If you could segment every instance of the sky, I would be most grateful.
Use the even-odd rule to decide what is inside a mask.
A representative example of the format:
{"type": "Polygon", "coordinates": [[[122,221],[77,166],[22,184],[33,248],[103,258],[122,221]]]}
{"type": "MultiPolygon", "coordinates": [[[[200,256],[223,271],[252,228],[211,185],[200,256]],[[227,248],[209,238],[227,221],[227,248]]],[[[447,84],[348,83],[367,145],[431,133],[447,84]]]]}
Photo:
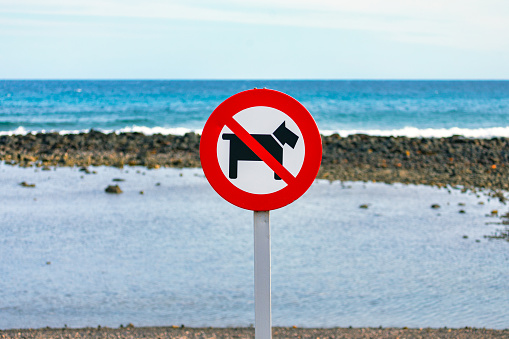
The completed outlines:
{"type": "Polygon", "coordinates": [[[295,0],[212,0],[208,1],[190,0],[0,0],[0,79],[509,79],[509,0],[295,0]]]}

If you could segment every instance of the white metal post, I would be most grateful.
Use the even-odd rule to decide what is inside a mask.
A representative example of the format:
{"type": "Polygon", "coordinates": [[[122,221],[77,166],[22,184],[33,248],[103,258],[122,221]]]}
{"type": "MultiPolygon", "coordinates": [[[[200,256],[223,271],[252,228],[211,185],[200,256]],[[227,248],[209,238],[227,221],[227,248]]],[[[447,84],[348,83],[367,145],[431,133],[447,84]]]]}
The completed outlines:
{"type": "Polygon", "coordinates": [[[254,265],[255,287],[255,339],[272,339],[271,301],[271,259],[270,236],[270,211],[254,211],[254,265]]]}

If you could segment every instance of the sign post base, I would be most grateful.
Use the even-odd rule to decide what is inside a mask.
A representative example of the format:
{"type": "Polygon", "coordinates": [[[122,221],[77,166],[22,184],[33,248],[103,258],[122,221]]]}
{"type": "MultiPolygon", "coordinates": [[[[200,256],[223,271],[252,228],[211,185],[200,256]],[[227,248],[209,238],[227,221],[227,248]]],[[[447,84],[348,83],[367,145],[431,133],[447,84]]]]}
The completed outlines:
{"type": "Polygon", "coordinates": [[[271,259],[270,236],[270,211],[254,211],[254,254],[255,300],[255,339],[272,339],[271,301],[271,259]]]}

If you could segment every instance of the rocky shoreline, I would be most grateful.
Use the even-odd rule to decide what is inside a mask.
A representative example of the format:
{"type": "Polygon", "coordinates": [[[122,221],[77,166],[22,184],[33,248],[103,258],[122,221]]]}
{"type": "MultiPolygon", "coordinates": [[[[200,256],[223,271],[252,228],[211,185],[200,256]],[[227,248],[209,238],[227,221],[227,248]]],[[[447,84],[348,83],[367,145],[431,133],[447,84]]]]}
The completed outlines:
{"type": "MultiPolygon", "coordinates": [[[[323,147],[323,159],[318,178],[347,181],[374,181],[390,183],[396,182],[440,186],[455,186],[460,185],[466,188],[481,188],[509,191],[509,138],[473,139],[456,136],[448,138],[428,138],[382,137],[363,135],[352,135],[344,138],[334,134],[322,137],[323,147]]],[[[105,134],[93,130],[88,133],[60,135],[56,133],[46,133],[9,136],[0,136],[0,161],[25,167],[30,166],[44,167],[57,166],[145,166],[149,169],[163,167],[200,167],[199,149],[200,135],[189,133],[182,136],[157,134],[149,136],[139,133],[105,134]]]]}
{"type": "MultiPolygon", "coordinates": [[[[170,327],[136,327],[130,326],[116,329],[100,327],[96,328],[70,329],[67,328],[57,329],[46,328],[44,329],[0,330],[0,338],[26,339],[81,338],[91,339],[108,338],[128,339],[135,338],[158,338],[162,339],[169,338],[254,338],[254,328],[191,328],[174,326],[170,327]]],[[[415,329],[403,328],[308,328],[285,327],[273,327],[273,338],[382,338],[440,338],[444,339],[451,338],[459,339],[476,338],[509,338],[509,330],[478,329],[469,327],[458,329],[438,328],[440,329],[422,328],[415,329]]]]}
{"type": "MultiPolygon", "coordinates": [[[[453,187],[476,192],[481,190],[487,195],[505,202],[509,191],[509,138],[473,139],[456,136],[445,138],[419,138],[370,136],[361,134],[342,137],[337,134],[322,136],[323,156],[318,178],[330,180],[351,181],[368,181],[389,183],[420,184],[441,187],[453,187]]],[[[182,135],[146,135],[139,133],[106,134],[92,130],[87,133],[61,135],[57,133],[46,133],[6,136],[0,136],[0,160],[9,165],[17,165],[23,167],[41,167],[43,171],[55,166],[80,166],[86,173],[90,173],[89,166],[113,166],[121,168],[125,166],[143,166],[153,170],[162,167],[201,167],[199,153],[200,135],[193,133],[182,135]]],[[[507,227],[491,237],[509,240],[509,231],[507,227]]],[[[501,225],[507,225],[507,220],[501,220],[501,225]]]]}
{"type": "Polygon", "coordinates": [[[321,173],[322,178],[330,176],[334,179],[349,180],[381,181],[390,183],[397,182],[438,186],[459,185],[469,188],[483,188],[509,190],[509,139],[505,138],[483,139],[472,139],[456,136],[448,138],[432,138],[380,137],[361,135],[353,135],[346,138],[342,138],[336,135],[323,138],[323,146],[324,150],[321,173]]]}

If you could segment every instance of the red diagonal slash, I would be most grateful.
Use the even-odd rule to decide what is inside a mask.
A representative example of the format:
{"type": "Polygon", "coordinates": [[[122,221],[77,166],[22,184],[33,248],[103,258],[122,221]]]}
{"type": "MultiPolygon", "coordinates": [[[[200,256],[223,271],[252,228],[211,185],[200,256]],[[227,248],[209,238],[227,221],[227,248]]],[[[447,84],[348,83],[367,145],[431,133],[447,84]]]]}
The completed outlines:
{"type": "Polygon", "coordinates": [[[296,180],[294,176],[281,164],[252,136],[232,117],[228,121],[226,125],[236,136],[264,162],[288,185],[291,185],[296,180]]]}

